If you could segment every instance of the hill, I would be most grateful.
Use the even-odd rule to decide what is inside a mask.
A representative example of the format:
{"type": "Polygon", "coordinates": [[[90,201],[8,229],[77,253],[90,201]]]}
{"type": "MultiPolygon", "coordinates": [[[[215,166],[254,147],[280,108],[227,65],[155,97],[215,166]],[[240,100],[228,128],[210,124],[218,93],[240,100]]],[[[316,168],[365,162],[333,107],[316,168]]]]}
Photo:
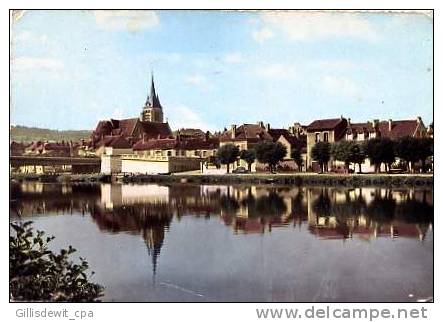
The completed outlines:
{"type": "Polygon", "coordinates": [[[10,131],[10,140],[18,142],[29,142],[41,140],[43,141],[47,140],[48,141],[71,141],[78,141],[82,139],[86,139],[90,138],[92,131],[84,130],[61,130],[63,131],[31,127],[21,126],[11,126],[10,131]]]}

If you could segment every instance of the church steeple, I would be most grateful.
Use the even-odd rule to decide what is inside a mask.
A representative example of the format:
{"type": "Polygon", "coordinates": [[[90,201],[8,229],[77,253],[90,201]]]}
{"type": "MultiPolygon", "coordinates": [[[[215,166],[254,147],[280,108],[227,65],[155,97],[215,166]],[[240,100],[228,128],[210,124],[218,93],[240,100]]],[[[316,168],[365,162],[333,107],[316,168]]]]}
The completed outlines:
{"type": "Polygon", "coordinates": [[[151,83],[150,90],[147,96],[147,98],[140,117],[142,121],[154,122],[158,122],[163,123],[163,114],[162,107],[160,102],[159,97],[155,90],[154,77],[153,72],[151,72],[151,83]]]}
{"type": "Polygon", "coordinates": [[[154,76],[152,71],[151,76],[151,84],[150,91],[148,94],[145,106],[159,108],[161,109],[162,107],[157,93],[156,93],[154,81],[154,76]]]}

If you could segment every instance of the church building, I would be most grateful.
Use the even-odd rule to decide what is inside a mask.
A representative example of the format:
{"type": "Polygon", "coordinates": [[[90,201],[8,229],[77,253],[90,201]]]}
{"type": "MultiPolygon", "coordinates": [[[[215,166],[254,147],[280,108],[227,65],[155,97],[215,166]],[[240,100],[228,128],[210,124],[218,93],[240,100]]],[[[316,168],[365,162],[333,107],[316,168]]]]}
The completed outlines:
{"type": "Polygon", "coordinates": [[[163,108],[160,102],[159,97],[155,89],[154,79],[152,75],[150,89],[146,101],[139,118],[133,118],[117,120],[116,119],[104,120],[99,121],[91,137],[92,144],[96,149],[104,144],[102,143],[109,141],[109,137],[119,136],[128,141],[131,146],[141,139],[147,140],[152,139],[162,139],[172,137],[172,132],[168,122],[163,122],[163,108]]]}

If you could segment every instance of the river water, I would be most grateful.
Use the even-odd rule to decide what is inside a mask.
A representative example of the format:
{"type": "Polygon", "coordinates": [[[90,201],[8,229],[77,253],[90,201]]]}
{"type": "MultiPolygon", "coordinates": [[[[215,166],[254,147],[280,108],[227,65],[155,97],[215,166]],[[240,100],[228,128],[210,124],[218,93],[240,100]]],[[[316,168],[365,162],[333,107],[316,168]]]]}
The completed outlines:
{"type": "Polygon", "coordinates": [[[195,301],[260,301],[318,302],[357,301],[425,301],[433,298],[433,191],[421,189],[298,187],[291,186],[199,185],[177,184],[167,186],[148,184],[61,184],[30,182],[11,184],[10,221],[32,220],[34,227],[56,237],[51,243],[54,251],[71,245],[78,250],[73,255],[85,257],[94,271],[93,280],[105,286],[103,301],[160,302],[195,301]]]}

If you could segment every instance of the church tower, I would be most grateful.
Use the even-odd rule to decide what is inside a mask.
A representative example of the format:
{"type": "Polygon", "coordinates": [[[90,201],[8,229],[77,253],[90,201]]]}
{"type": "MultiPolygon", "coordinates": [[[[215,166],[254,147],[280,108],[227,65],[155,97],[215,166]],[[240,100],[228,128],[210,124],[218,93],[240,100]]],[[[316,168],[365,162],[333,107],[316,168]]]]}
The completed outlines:
{"type": "Polygon", "coordinates": [[[155,90],[153,73],[151,79],[151,84],[150,93],[148,93],[147,99],[143,108],[140,118],[141,121],[155,122],[159,123],[163,123],[163,113],[161,104],[158,95],[155,90]]]}

